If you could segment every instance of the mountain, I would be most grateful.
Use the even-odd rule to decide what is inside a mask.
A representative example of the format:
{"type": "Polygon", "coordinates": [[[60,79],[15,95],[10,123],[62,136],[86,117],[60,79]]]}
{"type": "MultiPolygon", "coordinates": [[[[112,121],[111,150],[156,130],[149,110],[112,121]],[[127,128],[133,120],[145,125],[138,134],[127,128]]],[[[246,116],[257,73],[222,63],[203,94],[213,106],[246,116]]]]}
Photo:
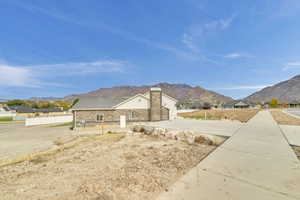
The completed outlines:
{"type": "Polygon", "coordinates": [[[286,81],[281,82],[273,86],[269,87],[267,87],[251,95],[244,99],[253,102],[259,102],[257,101],[263,102],[267,102],[271,100],[273,98],[275,98],[282,102],[290,102],[296,100],[300,100],[300,75],[298,75],[286,81]]]}
{"type": "Polygon", "coordinates": [[[85,96],[99,96],[110,97],[113,99],[124,99],[130,97],[139,93],[144,93],[148,91],[152,87],[160,87],[164,93],[168,94],[168,95],[173,97],[180,101],[185,101],[189,100],[196,101],[212,103],[223,103],[228,102],[233,100],[232,98],[225,96],[209,90],[207,90],[199,86],[195,87],[185,84],[178,84],[160,83],[155,85],[137,86],[121,86],[109,88],[102,88],[97,90],[82,94],[76,94],[64,97],[66,98],[63,99],[68,100],[78,98],[85,96]]]}

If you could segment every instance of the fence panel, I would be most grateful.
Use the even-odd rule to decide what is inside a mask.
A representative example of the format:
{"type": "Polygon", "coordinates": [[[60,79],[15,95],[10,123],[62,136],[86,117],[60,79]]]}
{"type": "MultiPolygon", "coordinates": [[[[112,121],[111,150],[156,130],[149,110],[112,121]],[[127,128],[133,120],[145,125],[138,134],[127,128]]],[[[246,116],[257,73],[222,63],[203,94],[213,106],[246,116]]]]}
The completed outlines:
{"type": "Polygon", "coordinates": [[[72,115],[69,115],[65,116],[56,116],[42,117],[30,118],[26,118],[25,122],[25,126],[43,125],[46,124],[64,123],[65,123],[74,121],[73,120],[73,116],[72,115]]]}

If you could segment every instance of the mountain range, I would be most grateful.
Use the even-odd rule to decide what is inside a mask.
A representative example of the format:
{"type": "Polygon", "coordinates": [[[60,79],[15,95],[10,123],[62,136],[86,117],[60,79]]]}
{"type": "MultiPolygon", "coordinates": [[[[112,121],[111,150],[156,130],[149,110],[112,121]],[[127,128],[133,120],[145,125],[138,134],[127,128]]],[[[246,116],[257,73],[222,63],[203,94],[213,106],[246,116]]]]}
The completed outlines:
{"type": "Polygon", "coordinates": [[[269,87],[267,87],[245,98],[245,100],[247,100],[253,102],[267,102],[275,98],[282,102],[300,101],[300,75],[298,75],[290,79],[279,83],[269,87]]]}
{"type": "MultiPolygon", "coordinates": [[[[195,101],[213,103],[224,103],[229,102],[233,100],[231,97],[225,96],[216,92],[209,90],[203,88],[199,86],[194,87],[186,84],[177,84],[163,83],[159,83],[154,85],[134,86],[118,86],[110,88],[103,88],[85,93],[79,94],[73,94],[62,98],[48,97],[34,97],[30,99],[35,101],[48,100],[74,100],[74,99],[86,96],[98,96],[109,97],[113,99],[124,99],[130,97],[139,93],[144,93],[148,91],[151,87],[158,87],[162,88],[162,91],[171,96],[181,101],[195,101]]],[[[266,88],[254,93],[247,97],[242,99],[251,102],[268,102],[274,98],[275,98],[282,102],[300,101],[300,74],[290,79],[266,88]]]]}
{"type": "Polygon", "coordinates": [[[193,87],[189,85],[185,84],[158,83],[154,85],[138,86],[121,86],[109,88],[102,88],[97,90],[82,94],[76,94],[64,97],[64,100],[76,99],[85,96],[100,96],[109,97],[113,99],[124,99],[130,97],[139,93],[146,93],[152,87],[161,87],[162,91],[170,96],[175,98],[180,101],[196,101],[212,103],[224,103],[234,100],[231,98],[203,88],[199,86],[193,87]]]}

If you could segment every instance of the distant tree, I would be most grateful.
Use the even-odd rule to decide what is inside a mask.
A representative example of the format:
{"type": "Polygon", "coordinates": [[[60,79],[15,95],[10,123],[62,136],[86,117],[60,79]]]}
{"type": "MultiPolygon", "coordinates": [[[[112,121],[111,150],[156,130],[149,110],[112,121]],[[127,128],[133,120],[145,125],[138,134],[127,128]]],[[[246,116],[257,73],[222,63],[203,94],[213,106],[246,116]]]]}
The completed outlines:
{"type": "Polygon", "coordinates": [[[44,104],[39,105],[39,108],[54,108],[57,106],[55,104],[47,102],[42,103],[44,104]]]}
{"type": "Polygon", "coordinates": [[[60,107],[64,109],[64,110],[68,110],[70,108],[71,104],[70,102],[64,101],[56,101],[55,104],[57,107],[60,107]]]}
{"type": "Polygon", "coordinates": [[[79,100],[79,98],[76,98],[71,105],[70,108],[74,106],[79,100]]]}
{"type": "Polygon", "coordinates": [[[202,107],[202,108],[207,110],[210,109],[211,109],[211,104],[206,102],[205,102],[202,107]]]}
{"type": "Polygon", "coordinates": [[[22,100],[16,100],[18,99],[14,100],[9,100],[7,103],[8,106],[25,106],[26,104],[26,102],[22,100]]]}
{"type": "Polygon", "coordinates": [[[30,106],[33,108],[39,108],[39,105],[36,103],[34,103],[30,106]]]}
{"type": "Polygon", "coordinates": [[[273,108],[277,108],[278,106],[278,99],[274,98],[273,98],[270,103],[270,107],[273,108]]]}

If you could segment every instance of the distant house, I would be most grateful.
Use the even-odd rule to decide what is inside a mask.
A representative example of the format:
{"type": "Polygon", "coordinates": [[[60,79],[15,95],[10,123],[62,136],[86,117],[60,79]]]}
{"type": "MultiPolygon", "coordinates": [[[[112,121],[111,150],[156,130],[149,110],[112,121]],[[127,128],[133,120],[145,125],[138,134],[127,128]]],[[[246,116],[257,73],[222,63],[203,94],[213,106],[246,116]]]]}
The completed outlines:
{"type": "Polygon", "coordinates": [[[246,101],[238,100],[234,100],[236,101],[233,101],[226,103],[222,105],[222,108],[229,109],[240,109],[255,108],[257,107],[257,105],[246,101]]]}
{"type": "Polygon", "coordinates": [[[56,107],[54,108],[34,108],[27,106],[10,106],[9,109],[17,113],[18,116],[29,117],[35,116],[38,115],[59,115],[64,113],[65,111],[61,108],[56,107]]]}
{"type": "Polygon", "coordinates": [[[7,106],[1,105],[0,106],[0,118],[5,117],[12,117],[16,116],[16,113],[8,108],[7,106]]]}
{"type": "Polygon", "coordinates": [[[300,101],[299,101],[293,100],[295,101],[291,101],[289,104],[289,107],[292,108],[300,108],[300,101]]]}
{"type": "Polygon", "coordinates": [[[151,88],[150,91],[144,94],[138,94],[125,100],[123,99],[112,99],[109,97],[88,97],[80,98],[79,100],[72,108],[74,123],[74,128],[85,126],[95,126],[102,122],[105,123],[112,123],[120,121],[120,116],[126,116],[126,120],[129,122],[150,121],[154,121],[169,120],[176,118],[177,114],[177,110],[176,106],[177,100],[173,98],[162,92],[160,88],[151,88]]]}

